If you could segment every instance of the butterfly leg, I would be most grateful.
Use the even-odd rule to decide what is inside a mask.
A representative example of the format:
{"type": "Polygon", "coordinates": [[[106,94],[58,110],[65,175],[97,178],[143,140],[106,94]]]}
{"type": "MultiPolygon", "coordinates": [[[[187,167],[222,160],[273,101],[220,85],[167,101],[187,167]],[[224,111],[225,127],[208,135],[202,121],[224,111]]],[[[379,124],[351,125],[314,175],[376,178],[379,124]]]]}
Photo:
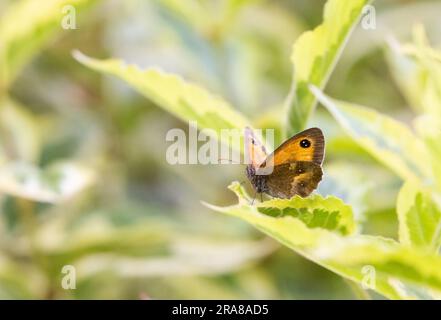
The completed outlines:
{"type": "Polygon", "coordinates": [[[257,191],[255,191],[253,198],[251,202],[251,205],[253,205],[257,195],[257,191]]]}

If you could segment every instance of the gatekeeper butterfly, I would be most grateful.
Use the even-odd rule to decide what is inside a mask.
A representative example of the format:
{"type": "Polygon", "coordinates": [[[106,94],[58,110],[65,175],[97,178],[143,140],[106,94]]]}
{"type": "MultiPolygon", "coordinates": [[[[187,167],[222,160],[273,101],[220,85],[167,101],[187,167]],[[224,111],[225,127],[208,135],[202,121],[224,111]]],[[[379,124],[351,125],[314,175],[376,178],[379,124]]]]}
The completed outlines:
{"type": "Polygon", "coordinates": [[[295,195],[303,197],[307,197],[312,191],[316,189],[323,176],[321,165],[323,161],[325,144],[322,131],[318,128],[310,128],[295,135],[279,146],[272,154],[268,155],[263,145],[256,137],[251,129],[247,127],[245,130],[245,145],[250,161],[246,168],[246,174],[256,192],[261,194],[265,193],[273,197],[280,198],[290,198],[295,195]]]}

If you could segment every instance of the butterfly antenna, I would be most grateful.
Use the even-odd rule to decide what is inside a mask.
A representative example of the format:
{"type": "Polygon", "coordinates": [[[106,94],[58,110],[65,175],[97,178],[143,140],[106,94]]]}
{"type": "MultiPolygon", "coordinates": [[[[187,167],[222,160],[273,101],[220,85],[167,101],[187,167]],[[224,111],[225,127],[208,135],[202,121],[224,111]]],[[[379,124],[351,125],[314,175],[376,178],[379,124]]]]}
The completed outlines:
{"type": "MultiPolygon", "coordinates": [[[[233,160],[230,159],[218,158],[218,161],[229,161],[230,164],[241,164],[240,162],[236,163],[238,162],[234,163],[233,160]]],[[[222,164],[224,163],[219,163],[222,164]]]]}
{"type": "Polygon", "coordinates": [[[263,195],[264,194],[260,193],[260,201],[263,202],[263,195]]]}

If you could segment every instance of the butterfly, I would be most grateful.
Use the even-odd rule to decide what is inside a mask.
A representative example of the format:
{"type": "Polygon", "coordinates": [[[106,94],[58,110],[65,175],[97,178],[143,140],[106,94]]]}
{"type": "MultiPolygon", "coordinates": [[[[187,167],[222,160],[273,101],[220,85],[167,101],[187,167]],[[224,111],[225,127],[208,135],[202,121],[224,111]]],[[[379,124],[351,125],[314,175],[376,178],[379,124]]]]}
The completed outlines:
{"type": "Polygon", "coordinates": [[[265,193],[273,197],[280,198],[290,198],[295,195],[303,197],[307,197],[312,191],[316,189],[323,176],[323,172],[321,167],[324,157],[324,153],[325,143],[322,131],[318,128],[310,128],[295,135],[279,146],[272,154],[268,155],[264,146],[256,137],[251,129],[247,127],[245,130],[245,145],[249,158],[249,163],[246,168],[246,174],[256,192],[261,194],[265,193]]]}

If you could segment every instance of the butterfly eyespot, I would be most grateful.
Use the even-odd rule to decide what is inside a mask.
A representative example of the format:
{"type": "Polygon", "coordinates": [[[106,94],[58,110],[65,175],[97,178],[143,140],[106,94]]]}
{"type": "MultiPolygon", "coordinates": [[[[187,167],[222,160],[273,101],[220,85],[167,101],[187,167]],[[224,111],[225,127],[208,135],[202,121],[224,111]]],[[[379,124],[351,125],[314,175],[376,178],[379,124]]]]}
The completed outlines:
{"type": "Polygon", "coordinates": [[[301,168],[298,168],[297,171],[297,173],[301,174],[302,173],[305,171],[301,168]]]}
{"type": "Polygon", "coordinates": [[[303,148],[309,148],[311,146],[311,142],[307,139],[304,139],[300,141],[300,146],[303,148]]]}

